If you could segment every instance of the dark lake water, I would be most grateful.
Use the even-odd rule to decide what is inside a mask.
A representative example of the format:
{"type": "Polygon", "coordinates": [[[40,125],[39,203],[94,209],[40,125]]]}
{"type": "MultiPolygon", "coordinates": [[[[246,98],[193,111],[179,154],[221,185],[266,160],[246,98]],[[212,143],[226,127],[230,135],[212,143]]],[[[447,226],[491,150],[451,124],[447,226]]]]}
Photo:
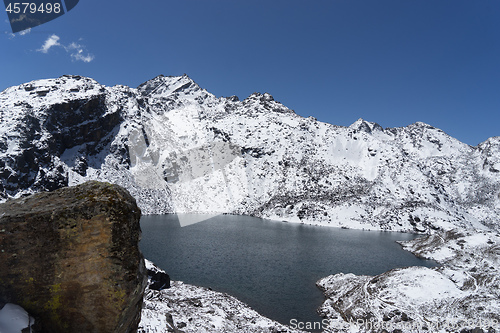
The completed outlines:
{"type": "Polygon", "coordinates": [[[434,266],[433,262],[419,259],[401,248],[395,241],[414,239],[415,235],[402,233],[350,230],[265,220],[246,216],[220,215],[215,217],[183,214],[145,216],[141,217],[142,239],[140,245],[145,257],[154,262],[168,273],[173,280],[180,280],[186,283],[203,286],[233,295],[267,317],[288,325],[293,318],[303,322],[321,320],[315,311],[325,298],[314,283],[322,277],[341,272],[365,275],[376,275],[396,267],[417,266],[434,266]],[[209,218],[202,222],[181,227],[192,222],[191,218],[198,219],[209,218]]]}

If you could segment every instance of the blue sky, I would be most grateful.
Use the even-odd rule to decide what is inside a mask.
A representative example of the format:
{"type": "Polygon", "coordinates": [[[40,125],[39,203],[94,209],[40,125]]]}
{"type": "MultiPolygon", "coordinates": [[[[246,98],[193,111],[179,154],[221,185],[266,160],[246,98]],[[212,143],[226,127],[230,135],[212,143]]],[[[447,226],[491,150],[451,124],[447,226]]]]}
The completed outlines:
{"type": "Polygon", "coordinates": [[[322,121],[347,126],[360,117],[387,127],[405,126],[418,121],[426,122],[471,145],[475,145],[491,136],[500,136],[500,0],[326,0],[189,0],[173,1],[81,0],[73,10],[55,20],[34,28],[28,33],[11,34],[6,13],[0,14],[0,90],[32,80],[71,74],[89,76],[106,85],[124,84],[134,87],[160,74],[177,75],[187,74],[202,87],[218,96],[236,95],[242,99],[254,92],[269,92],[279,101],[303,116],[313,116],[322,121]]]}

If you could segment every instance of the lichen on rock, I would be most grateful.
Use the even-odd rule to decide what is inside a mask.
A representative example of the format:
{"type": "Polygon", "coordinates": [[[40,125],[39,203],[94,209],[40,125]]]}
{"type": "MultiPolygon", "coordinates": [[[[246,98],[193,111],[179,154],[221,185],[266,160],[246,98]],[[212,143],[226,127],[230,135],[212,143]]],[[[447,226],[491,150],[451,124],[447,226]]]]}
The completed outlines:
{"type": "Polygon", "coordinates": [[[19,304],[39,320],[41,332],[135,332],[139,323],[144,289],[147,282],[147,276],[143,257],[138,246],[141,232],[139,222],[141,213],[133,197],[123,188],[107,183],[92,181],[74,187],[64,188],[51,192],[40,193],[27,197],[9,201],[0,205],[0,302],[19,304]]]}

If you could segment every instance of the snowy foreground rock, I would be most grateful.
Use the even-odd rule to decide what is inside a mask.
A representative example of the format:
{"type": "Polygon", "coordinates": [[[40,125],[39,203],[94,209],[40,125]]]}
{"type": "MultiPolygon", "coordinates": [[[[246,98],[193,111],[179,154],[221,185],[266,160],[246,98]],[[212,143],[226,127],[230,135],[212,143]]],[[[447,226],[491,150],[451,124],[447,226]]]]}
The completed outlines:
{"type": "MultiPolygon", "coordinates": [[[[151,276],[147,289],[146,289],[141,321],[139,325],[139,333],[183,332],[187,333],[210,332],[273,333],[298,333],[302,331],[289,328],[262,316],[232,296],[205,288],[186,284],[174,280],[170,288],[159,290],[151,290],[151,276]]],[[[146,260],[147,270],[162,271],[152,263],[146,260]]]]}
{"type": "Polygon", "coordinates": [[[21,333],[23,329],[27,329],[31,327],[35,323],[35,319],[28,314],[23,308],[18,305],[10,303],[6,303],[0,310],[0,333],[21,333]]]}

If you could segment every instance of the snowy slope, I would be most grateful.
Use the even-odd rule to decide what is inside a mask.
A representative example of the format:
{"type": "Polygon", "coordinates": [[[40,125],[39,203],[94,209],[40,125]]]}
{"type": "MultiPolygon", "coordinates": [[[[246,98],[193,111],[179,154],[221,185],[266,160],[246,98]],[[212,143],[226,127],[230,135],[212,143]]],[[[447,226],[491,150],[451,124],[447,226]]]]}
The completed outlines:
{"type": "Polygon", "coordinates": [[[414,267],[395,269],[376,276],[357,276],[353,274],[338,274],[323,278],[316,283],[325,293],[326,299],[319,311],[328,321],[324,332],[350,332],[397,331],[406,333],[427,332],[473,332],[482,332],[498,332],[500,328],[500,233],[490,231],[472,232],[449,231],[445,233],[432,235],[404,243],[405,248],[423,257],[437,260],[442,266],[434,268],[414,267]]]}
{"type": "Polygon", "coordinates": [[[237,97],[216,98],[185,75],[180,77],[159,76],[134,89],[123,86],[105,87],[88,78],[72,76],[36,81],[7,89],[0,94],[0,195],[3,199],[80,183],[90,179],[105,180],[125,186],[136,198],[144,213],[185,212],[210,212],[247,214],[281,220],[360,228],[425,232],[459,226],[486,229],[497,222],[500,211],[500,138],[492,138],[476,147],[466,145],[427,124],[418,122],[403,128],[386,128],[360,119],[348,127],[335,126],[299,116],[266,94],[255,93],[240,102],[237,97]]]}

